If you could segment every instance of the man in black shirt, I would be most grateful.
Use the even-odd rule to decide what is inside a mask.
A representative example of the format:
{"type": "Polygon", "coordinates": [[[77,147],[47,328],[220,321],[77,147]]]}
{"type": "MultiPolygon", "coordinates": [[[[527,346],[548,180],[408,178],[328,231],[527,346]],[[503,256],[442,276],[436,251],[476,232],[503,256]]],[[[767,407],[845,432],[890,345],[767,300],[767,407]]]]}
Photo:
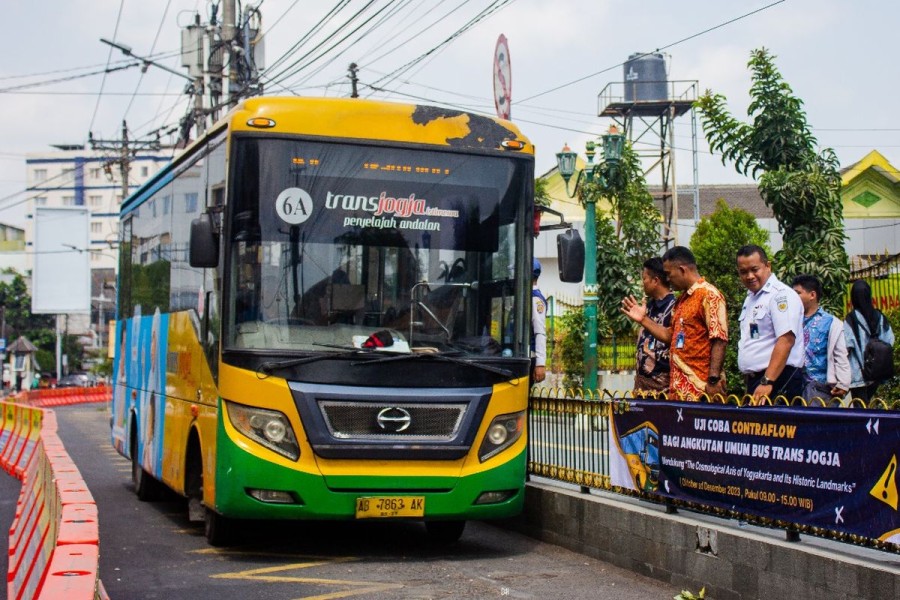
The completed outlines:
{"type": "MultiPolygon", "coordinates": [[[[637,364],[634,388],[635,392],[669,392],[669,345],[656,339],[643,326],[639,331],[637,343],[637,364]]],[[[671,327],[672,310],[675,300],[666,276],[661,258],[655,257],[644,262],[642,272],[642,282],[644,293],[647,299],[647,317],[666,328],[671,327]]]]}

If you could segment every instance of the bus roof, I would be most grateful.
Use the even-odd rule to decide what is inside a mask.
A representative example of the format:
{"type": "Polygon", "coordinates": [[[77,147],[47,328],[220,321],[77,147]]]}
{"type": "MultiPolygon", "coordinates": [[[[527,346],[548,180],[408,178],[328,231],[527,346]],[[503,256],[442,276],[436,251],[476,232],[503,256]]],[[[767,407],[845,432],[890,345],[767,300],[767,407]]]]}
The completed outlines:
{"type": "Polygon", "coordinates": [[[534,146],[512,122],[493,117],[447,108],[352,98],[262,97],[245,99],[180,153],[168,164],[125,200],[121,207],[122,215],[132,210],[151,194],[172,180],[176,167],[200,145],[226,128],[234,132],[294,134],[328,138],[433,144],[463,151],[490,152],[513,152],[519,155],[534,155],[534,146]],[[265,124],[253,126],[251,122],[265,124]]]}
{"type": "Polygon", "coordinates": [[[427,144],[445,145],[463,150],[501,151],[505,149],[503,142],[517,142],[515,150],[533,155],[533,147],[514,123],[496,118],[447,108],[361,99],[340,98],[255,97],[243,101],[226,116],[233,131],[261,131],[249,124],[252,119],[270,120],[273,125],[266,130],[281,133],[299,133],[316,136],[403,142],[414,141],[427,144]]]}

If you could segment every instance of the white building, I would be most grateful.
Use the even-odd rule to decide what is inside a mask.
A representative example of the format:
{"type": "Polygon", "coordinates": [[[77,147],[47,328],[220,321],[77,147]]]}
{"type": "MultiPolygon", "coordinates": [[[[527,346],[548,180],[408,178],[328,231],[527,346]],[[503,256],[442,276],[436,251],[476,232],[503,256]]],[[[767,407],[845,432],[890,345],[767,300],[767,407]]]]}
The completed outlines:
{"type": "MultiPolygon", "coordinates": [[[[28,194],[25,235],[26,256],[25,273],[30,277],[34,262],[32,253],[34,237],[33,216],[35,207],[86,206],[90,212],[89,248],[71,250],[90,252],[92,315],[71,315],[68,321],[68,333],[77,335],[90,336],[96,340],[98,327],[106,340],[106,324],[101,322],[114,317],[114,290],[118,257],[117,241],[119,212],[124,192],[120,163],[120,156],[79,146],[55,145],[56,151],[26,154],[26,177],[28,194]]],[[[172,159],[165,151],[141,152],[131,156],[127,173],[127,188],[131,193],[135,190],[172,159]]]]}

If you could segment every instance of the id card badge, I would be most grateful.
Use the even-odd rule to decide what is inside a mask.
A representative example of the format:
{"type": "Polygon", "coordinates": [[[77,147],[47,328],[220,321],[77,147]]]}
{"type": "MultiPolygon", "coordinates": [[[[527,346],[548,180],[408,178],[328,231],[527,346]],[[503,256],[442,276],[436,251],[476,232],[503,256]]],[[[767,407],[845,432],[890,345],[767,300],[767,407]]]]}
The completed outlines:
{"type": "Polygon", "coordinates": [[[758,339],[759,337],[759,328],[757,323],[755,322],[751,322],[749,328],[750,333],[750,337],[753,339],[758,339]]]}
{"type": "Polygon", "coordinates": [[[676,336],[676,342],[675,347],[678,349],[682,349],[684,348],[685,338],[684,331],[679,331],[677,335],[676,336]]]}

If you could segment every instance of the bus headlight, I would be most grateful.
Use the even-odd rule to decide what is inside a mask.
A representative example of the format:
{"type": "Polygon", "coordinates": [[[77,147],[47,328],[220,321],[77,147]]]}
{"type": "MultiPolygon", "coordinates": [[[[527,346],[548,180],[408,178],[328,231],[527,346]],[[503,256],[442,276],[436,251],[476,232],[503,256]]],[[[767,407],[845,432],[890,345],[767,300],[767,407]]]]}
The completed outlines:
{"type": "Polygon", "coordinates": [[[281,412],[247,406],[228,401],[225,402],[230,421],[239,432],[260,444],[292,460],[298,460],[300,452],[298,443],[292,428],[286,416],[281,412]]]}
{"type": "Polygon", "coordinates": [[[479,460],[483,462],[514,444],[521,437],[525,427],[525,410],[513,413],[496,416],[490,424],[479,449],[479,460]]]}

